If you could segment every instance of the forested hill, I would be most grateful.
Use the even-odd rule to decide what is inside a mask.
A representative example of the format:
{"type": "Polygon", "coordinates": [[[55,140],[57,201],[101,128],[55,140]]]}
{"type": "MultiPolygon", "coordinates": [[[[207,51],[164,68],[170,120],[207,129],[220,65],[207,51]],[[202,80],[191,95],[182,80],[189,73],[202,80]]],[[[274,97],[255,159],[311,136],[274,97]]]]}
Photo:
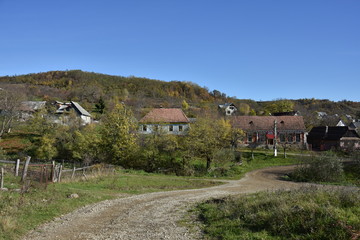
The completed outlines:
{"type": "Polygon", "coordinates": [[[164,107],[181,107],[184,100],[190,105],[190,109],[187,113],[194,117],[199,113],[199,109],[205,110],[213,114],[217,114],[217,104],[228,102],[232,102],[239,108],[238,115],[267,115],[272,112],[281,111],[299,111],[304,116],[307,126],[312,126],[322,124],[332,125],[336,122],[341,119],[346,122],[356,118],[360,118],[360,102],[345,101],[335,102],[328,100],[309,99],[287,100],[280,100],[264,102],[258,102],[253,100],[237,99],[229,97],[217,90],[210,91],[205,87],[201,87],[194,83],[189,82],[175,81],[168,82],[144,78],[115,76],[90,72],[86,72],[79,70],[71,70],[69,71],[52,71],[41,73],[13,76],[8,76],[0,77],[0,87],[24,94],[28,100],[46,100],[50,101],[55,100],[65,101],[69,100],[78,101],[89,111],[94,111],[96,102],[103,101],[107,104],[114,100],[124,102],[140,115],[142,114],[140,109],[163,106],[164,107]],[[325,117],[319,117],[319,112],[326,113],[325,117]]]}
{"type": "Polygon", "coordinates": [[[208,90],[193,83],[189,82],[174,81],[168,82],[144,78],[115,76],[77,70],[69,71],[51,71],[42,73],[13,76],[0,77],[0,82],[5,83],[30,84],[35,91],[38,98],[42,95],[52,98],[62,97],[64,96],[55,96],[50,89],[53,88],[62,90],[62,95],[65,94],[69,98],[76,99],[79,101],[96,102],[100,96],[107,97],[119,96],[123,101],[130,97],[158,99],[165,101],[172,99],[186,99],[193,102],[208,101],[214,101],[214,96],[208,90]]]}

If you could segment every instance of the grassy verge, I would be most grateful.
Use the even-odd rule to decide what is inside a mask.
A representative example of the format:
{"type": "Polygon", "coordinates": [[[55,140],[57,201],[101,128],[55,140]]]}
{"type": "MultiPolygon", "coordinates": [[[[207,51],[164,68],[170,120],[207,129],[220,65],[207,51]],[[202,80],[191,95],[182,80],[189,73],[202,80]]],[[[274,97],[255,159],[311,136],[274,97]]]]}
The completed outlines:
{"type": "Polygon", "coordinates": [[[292,239],[332,239],[336,240],[347,239],[359,239],[360,235],[360,190],[338,190],[328,191],[312,188],[302,188],[304,189],[290,191],[266,192],[236,197],[230,197],[222,199],[214,199],[201,204],[198,207],[200,220],[204,223],[204,229],[207,239],[292,239]]]}
{"type": "Polygon", "coordinates": [[[281,155],[276,157],[275,158],[271,152],[255,152],[253,160],[251,152],[242,152],[242,161],[241,165],[234,165],[230,167],[228,171],[223,176],[232,179],[239,179],[245,175],[246,173],[254,170],[268,167],[277,166],[292,165],[298,163],[297,156],[288,156],[285,158],[281,155]]]}
{"type": "Polygon", "coordinates": [[[194,180],[187,178],[149,174],[140,173],[140,174],[121,172],[113,176],[99,177],[83,181],[53,184],[48,185],[46,190],[41,186],[32,186],[28,192],[23,194],[19,192],[13,191],[13,189],[19,188],[19,179],[8,175],[5,180],[5,187],[9,188],[9,192],[0,191],[0,239],[16,239],[35,227],[56,217],[74,210],[82,206],[108,199],[112,199],[122,194],[138,194],[150,192],[183,189],[198,188],[212,186],[218,184],[212,181],[202,180],[194,180]],[[69,198],[68,196],[73,193],[79,194],[79,198],[69,198]]]}

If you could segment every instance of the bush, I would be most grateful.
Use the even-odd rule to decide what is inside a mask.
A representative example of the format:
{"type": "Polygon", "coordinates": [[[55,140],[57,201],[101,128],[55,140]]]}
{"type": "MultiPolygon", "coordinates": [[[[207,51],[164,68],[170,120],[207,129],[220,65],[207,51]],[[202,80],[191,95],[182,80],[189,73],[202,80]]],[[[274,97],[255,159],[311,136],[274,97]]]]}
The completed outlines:
{"type": "Polygon", "coordinates": [[[198,207],[200,220],[206,225],[204,231],[209,237],[209,239],[306,239],[310,240],[315,239],[350,239],[356,236],[360,229],[360,190],[328,190],[311,187],[297,190],[287,191],[283,190],[271,193],[265,192],[243,196],[214,199],[201,204],[198,207]]]}
{"type": "Polygon", "coordinates": [[[343,179],[343,165],[340,158],[336,156],[330,152],[324,154],[318,155],[313,155],[310,157],[305,157],[300,160],[300,163],[290,175],[291,179],[296,181],[315,182],[335,182],[339,181],[343,179]]]}

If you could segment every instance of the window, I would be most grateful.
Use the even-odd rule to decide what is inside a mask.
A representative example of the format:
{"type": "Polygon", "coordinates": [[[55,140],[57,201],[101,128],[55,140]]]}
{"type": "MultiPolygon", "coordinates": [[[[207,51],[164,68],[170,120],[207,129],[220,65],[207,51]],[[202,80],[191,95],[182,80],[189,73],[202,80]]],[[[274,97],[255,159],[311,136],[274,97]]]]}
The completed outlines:
{"type": "Polygon", "coordinates": [[[147,125],[143,125],[142,128],[142,129],[145,133],[147,130],[147,125]]]}
{"type": "Polygon", "coordinates": [[[301,134],[296,134],[296,142],[301,142],[301,134]]]}
{"type": "Polygon", "coordinates": [[[293,142],[294,140],[294,134],[290,133],[287,135],[287,141],[289,142],[293,142]]]}
{"type": "Polygon", "coordinates": [[[281,142],[285,142],[286,138],[285,139],[285,134],[281,134],[279,135],[280,141],[281,142]]]}
{"type": "Polygon", "coordinates": [[[180,125],[178,128],[179,128],[179,131],[183,131],[183,126],[180,125]]]}
{"type": "Polygon", "coordinates": [[[170,125],[169,127],[169,131],[172,132],[173,130],[173,125],[170,125]]]}
{"type": "Polygon", "coordinates": [[[265,133],[259,133],[258,136],[258,141],[261,142],[265,142],[266,138],[265,137],[265,133]]]}
{"type": "Polygon", "coordinates": [[[249,143],[253,142],[253,134],[252,133],[248,133],[247,136],[247,140],[249,143]]]}

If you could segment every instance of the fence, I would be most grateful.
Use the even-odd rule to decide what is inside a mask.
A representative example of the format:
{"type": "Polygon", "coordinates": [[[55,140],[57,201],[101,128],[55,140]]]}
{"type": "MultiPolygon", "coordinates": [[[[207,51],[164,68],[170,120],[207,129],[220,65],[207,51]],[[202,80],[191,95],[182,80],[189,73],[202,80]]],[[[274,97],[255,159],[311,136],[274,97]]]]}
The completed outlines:
{"type": "Polygon", "coordinates": [[[41,164],[43,163],[30,164],[31,157],[27,157],[26,162],[20,162],[19,159],[15,161],[0,160],[0,163],[4,163],[0,170],[0,188],[3,184],[4,174],[11,173],[19,177],[20,165],[22,165],[21,181],[25,183],[25,179],[38,182],[43,184],[47,184],[53,182],[60,182],[65,179],[66,180],[75,180],[81,178],[86,180],[90,177],[102,175],[109,175],[115,173],[115,167],[112,165],[98,164],[90,166],[79,168],[73,167],[73,169],[64,169],[63,164],[56,164],[54,160],[51,164],[41,164]]]}

